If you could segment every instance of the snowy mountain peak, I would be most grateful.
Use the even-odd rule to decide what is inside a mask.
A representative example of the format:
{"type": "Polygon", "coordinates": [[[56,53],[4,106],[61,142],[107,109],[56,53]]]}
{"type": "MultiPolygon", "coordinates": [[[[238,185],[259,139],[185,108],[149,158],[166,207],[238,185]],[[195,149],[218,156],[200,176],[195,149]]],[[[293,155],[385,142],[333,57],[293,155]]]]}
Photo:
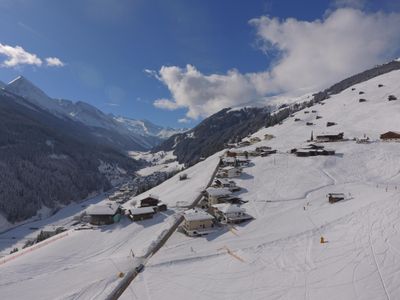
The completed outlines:
{"type": "Polygon", "coordinates": [[[124,126],[131,132],[145,136],[147,135],[157,137],[163,139],[169,138],[171,136],[177,133],[181,133],[187,131],[187,129],[176,129],[167,127],[163,127],[155,124],[147,120],[139,120],[131,119],[119,116],[115,117],[114,115],[114,120],[124,126]]]}
{"type": "Polygon", "coordinates": [[[19,76],[11,81],[5,86],[5,90],[20,96],[46,110],[59,112],[63,109],[57,104],[57,102],[52,99],[44,92],[30,81],[23,76],[19,76]]]}

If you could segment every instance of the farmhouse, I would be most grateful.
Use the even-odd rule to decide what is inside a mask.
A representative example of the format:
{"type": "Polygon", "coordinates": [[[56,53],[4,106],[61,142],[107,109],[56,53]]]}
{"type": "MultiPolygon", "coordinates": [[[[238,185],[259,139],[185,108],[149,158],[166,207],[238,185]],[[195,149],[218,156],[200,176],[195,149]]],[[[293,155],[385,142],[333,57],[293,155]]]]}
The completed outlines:
{"type": "Polygon", "coordinates": [[[231,223],[240,223],[248,220],[253,219],[253,217],[247,214],[244,208],[240,207],[241,206],[226,203],[222,203],[220,204],[216,204],[212,206],[212,210],[213,214],[219,222],[224,223],[222,224],[231,223]]]}
{"type": "Polygon", "coordinates": [[[343,141],[343,139],[344,133],[340,133],[336,134],[325,134],[317,135],[316,137],[316,141],[319,142],[332,142],[343,141]]]}
{"type": "Polygon", "coordinates": [[[345,195],[342,193],[330,193],[326,196],[328,196],[329,203],[335,203],[339,201],[341,201],[345,199],[345,195]]]}
{"type": "Polygon", "coordinates": [[[400,138],[400,132],[394,131],[389,131],[380,135],[381,140],[387,141],[392,140],[399,140],[400,138]]]}
{"type": "Polygon", "coordinates": [[[111,224],[119,221],[121,217],[121,209],[119,204],[115,203],[107,203],[105,204],[101,204],[93,205],[89,206],[86,212],[90,217],[90,223],[94,225],[102,225],[111,224]]]}
{"type": "Polygon", "coordinates": [[[129,216],[132,221],[139,221],[147,219],[151,219],[155,213],[155,210],[151,207],[137,207],[139,208],[134,208],[129,210],[129,216]]]}
{"type": "Polygon", "coordinates": [[[183,212],[183,219],[184,217],[183,223],[181,227],[185,232],[189,236],[198,236],[211,233],[216,230],[214,223],[214,217],[206,212],[200,209],[193,209],[183,212]]]}

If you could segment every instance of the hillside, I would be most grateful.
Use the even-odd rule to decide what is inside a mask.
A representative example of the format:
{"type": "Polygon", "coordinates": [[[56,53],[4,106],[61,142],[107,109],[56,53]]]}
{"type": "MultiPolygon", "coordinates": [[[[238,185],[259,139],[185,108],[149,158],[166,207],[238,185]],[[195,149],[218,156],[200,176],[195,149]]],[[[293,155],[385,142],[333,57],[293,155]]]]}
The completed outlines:
{"type": "Polygon", "coordinates": [[[109,189],[111,185],[105,174],[100,173],[99,168],[102,162],[125,169],[131,173],[138,168],[140,164],[105,144],[101,144],[94,138],[80,125],[67,119],[60,119],[19,97],[0,89],[0,208],[1,218],[5,217],[10,223],[21,221],[33,216],[44,207],[50,210],[54,210],[58,207],[83,199],[93,193],[109,189]]]}
{"type": "Polygon", "coordinates": [[[400,69],[400,61],[396,60],[385,64],[376,66],[370,69],[345,79],[324,90],[313,95],[307,95],[302,97],[285,99],[281,95],[277,101],[272,101],[266,102],[266,107],[262,108],[250,107],[230,109],[224,109],[217,113],[207,118],[194,128],[182,134],[178,134],[171,137],[160,145],[153,148],[153,152],[162,151],[172,151],[180,163],[191,165],[197,162],[203,157],[207,157],[224,148],[227,143],[231,143],[241,139],[255,132],[264,126],[276,125],[291,114],[305,107],[329,98],[331,96],[339,93],[355,84],[361,83],[380,75],[396,70],[400,69]],[[276,112],[271,115],[270,112],[276,112]]]}
{"type": "Polygon", "coordinates": [[[55,99],[50,97],[43,91],[23,76],[19,76],[3,87],[6,91],[22,97],[31,103],[51,113],[57,117],[64,119],[66,118],[79,123],[87,127],[86,130],[96,138],[103,142],[122,150],[144,150],[152,148],[168,137],[180,131],[170,128],[166,128],[154,124],[149,121],[143,121],[120,117],[113,116],[112,114],[106,114],[92,105],[82,101],[74,101],[62,99],[55,99]]]}
{"type": "MultiPolygon", "coordinates": [[[[163,248],[149,262],[144,273],[137,278],[131,286],[138,298],[163,299],[304,299],[396,299],[400,297],[400,291],[397,283],[400,279],[399,249],[400,165],[400,144],[393,142],[380,142],[379,137],[382,132],[400,129],[400,101],[388,101],[389,94],[400,96],[400,71],[394,71],[350,87],[319,104],[300,111],[280,125],[262,129],[253,135],[262,138],[266,133],[276,136],[271,140],[261,142],[241,150],[250,150],[265,145],[278,150],[277,154],[266,157],[254,157],[242,176],[234,180],[242,189],[238,196],[249,202],[243,205],[255,220],[231,228],[224,226],[215,233],[199,238],[190,238],[179,232],[175,233],[163,248]],[[323,132],[343,132],[348,141],[321,144],[337,152],[334,156],[297,157],[288,153],[291,148],[305,147],[312,131],[315,136],[323,132]],[[347,200],[333,204],[328,203],[326,195],[333,192],[344,193],[347,200]],[[365,134],[373,142],[366,144],[358,144],[351,138],[363,138],[365,134]],[[327,121],[337,122],[336,126],[326,127],[327,121]],[[319,242],[321,235],[326,241],[323,245],[319,242]],[[307,126],[305,122],[314,122],[313,126],[307,126]],[[359,103],[361,97],[368,101],[359,103]]],[[[130,290],[126,290],[124,300],[133,296],[130,290]]]]}

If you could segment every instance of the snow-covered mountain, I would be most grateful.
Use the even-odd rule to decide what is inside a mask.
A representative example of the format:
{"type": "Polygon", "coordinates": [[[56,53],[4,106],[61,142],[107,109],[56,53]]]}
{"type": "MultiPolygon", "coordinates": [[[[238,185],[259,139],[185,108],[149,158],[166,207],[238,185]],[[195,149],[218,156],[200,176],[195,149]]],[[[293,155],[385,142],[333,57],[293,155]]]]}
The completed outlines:
{"type": "Polygon", "coordinates": [[[0,89],[5,87],[7,85],[1,81],[0,82],[0,89]]]}
{"type": "MultiPolygon", "coordinates": [[[[110,133],[116,132],[121,135],[126,137],[130,140],[135,142],[139,145],[139,149],[128,149],[133,146],[131,142],[124,146],[125,150],[132,150],[149,149],[157,145],[163,140],[174,134],[182,131],[156,125],[148,121],[137,120],[121,117],[117,117],[110,114],[106,114],[92,105],[81,101],[75,102],[63,99],[55,99],[50,97],[44,92],[23,76],[19,76],[3,87],[7,91],[22,97],[41,108],[46,110],[61,118],[68,118],[81,123],[95,130],[97,135],[106,135],[104,130],[110,133]],[[101,133],[97,132],[102,129],[101,133]]],[[[113,137],[107,135],[111,139],[113,137]]]]}
{"type": "Polygon", "coordinates": [[[155,124],[147,120],[139,120],[131,119],[124,117],[118,116],[113,119],[118,122],[130,131],[136,134],[147,136],[152,136],[157,137],[162,139],[166,139],[170,137],[175,134],[184,132],[189,129],[176,129],[168,127],[163,127],[155,124]]]}

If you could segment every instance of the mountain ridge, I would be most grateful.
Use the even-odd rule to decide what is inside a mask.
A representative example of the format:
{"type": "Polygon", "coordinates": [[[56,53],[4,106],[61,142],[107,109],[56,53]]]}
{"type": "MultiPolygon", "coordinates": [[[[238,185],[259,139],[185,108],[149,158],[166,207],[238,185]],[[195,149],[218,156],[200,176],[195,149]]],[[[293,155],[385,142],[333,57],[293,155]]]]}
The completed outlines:
{"type": "Polygon", "coordinates": [[[111,114],[106,114],[94,106],[83,101],[74,101],[63,99],[57,99],[49,97],[48,95],[29,80],[23,76],[19,76],[3,87],[7,91],[22,97],[57,116],[61,118],[69,118],[90,127],[92,131],[102,131],[96,134],[104,134],[104,130],[117,132],[121,135],[125,135],[131,141],[121,146],[127,150],[147,150],[157,145],[163,140],[176,133],[183,131],[168,128],[158,125],[156,125],[149,121],[144,121],[132,119],[124,117],[122,122],[121,117],[117,117],[111,114]],[[137,126],[133,131],[132,124],[142,122],[143,126],[137,126]],[[159,132],[154,132],[155,127],[159,132]],[[150,131],[146,126],[151,127],[150,131]]]}

